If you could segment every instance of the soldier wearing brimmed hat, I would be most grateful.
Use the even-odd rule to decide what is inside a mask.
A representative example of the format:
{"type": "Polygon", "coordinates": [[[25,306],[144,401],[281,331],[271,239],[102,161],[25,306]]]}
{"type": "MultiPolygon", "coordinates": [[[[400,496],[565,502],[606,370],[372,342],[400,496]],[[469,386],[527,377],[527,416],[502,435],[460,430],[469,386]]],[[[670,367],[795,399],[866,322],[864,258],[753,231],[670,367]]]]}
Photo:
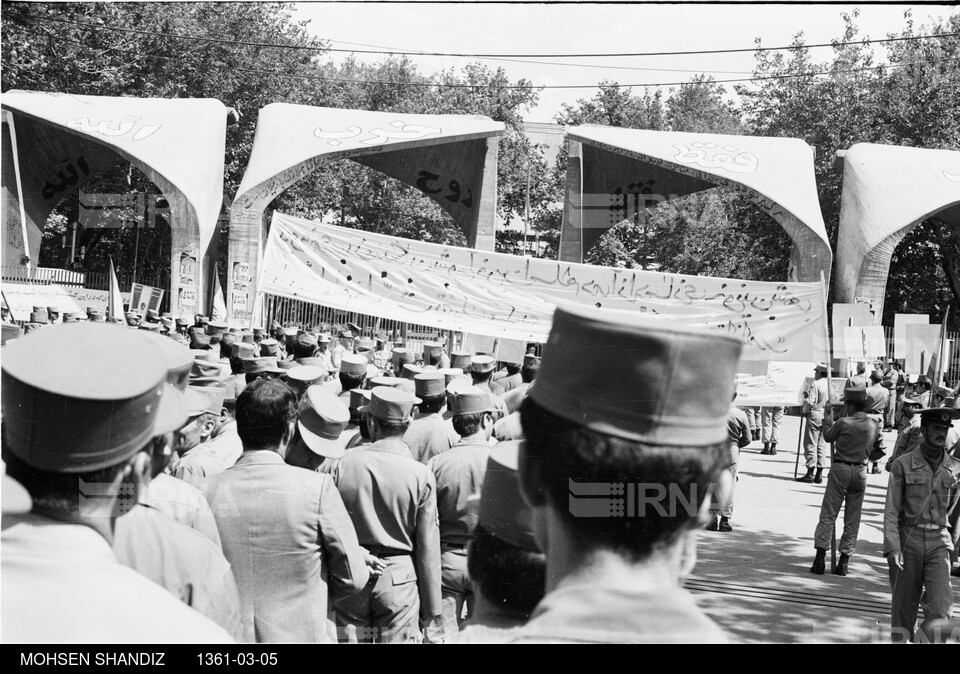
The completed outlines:
{"type": "Polygon", "coordinates": [[[823,575],[826,566],[825,559],[826,551],[830,547],[836,521],[841,508],[844,504],[844,528],[839,544],[840,556],[835,569],[836,575],[847,576],[850,558],[855,552],[867,479],[867,463],[881,428],[875,419],[868,417],[865,411],[869,401],[867,390],[861,386],[845,388],[844,400],[846,416],[834,422],[832,409],[827,409],[824,420],[824,437],[827,442],[834,442],[834,453],[821,506],[819,521],[815,531],[814,542],[817,553],[810,572],[823,575]]]}
{"type": "Polygon", "coordinates": [[[404,365],[408,364],[415,365],[416,358],[412,350],[401,347],[395,347],[392,352],[392,373],[397,377],[402,377],[404,365]]]}
{"type": "Polygon", "coordinates": [[[522,498],[517,472],[520,442],[503,442],[491,448],[481,490],[478,496],[478,522],[468,549],[467,568],[477,598],[469,624],[451,640],[456,643],[479,642],[485,643],[502,642],[510,638],[515,630],[526,622],[543,596],[546,582],[546,559],[534,535],[530,509],[522,498]]]}
{"type": "Polygon", "coordinates": [[[338,377],[341,389],[340,397],[345,405],[349,405],[350,399],[350,390],[362,388],[367,375],[368,362],[366,358],[357,354],[347,353],[342,356],[338,377]]]}
{"type": "Polygon", "coordinates": [[[893,642],[914,641],[919,602],[923,600],[924,624],[950,617],[953,603],[953,594],[950,582],[950,557],[960,538],[960,528],[950,518],[960,502],[960,461],[946,452],[945,441],[952,422],[960,417],[960,411],[946,408],[919,409],[924,437],[918,448],[894,460],[891,466],[884,515],[884,541],[883,550],[888,562],[892,589],[891,634],[893,642]]]}
{"type": "Polygon", "coordinates": [[[901,402],[900,425],[892,454],[886,465],[886,470],[889,471],[894,461],[902,455],[918,448],[923,439],[924,433],[920,425],[921,417],[916,413],[922,406],[920,400],[905,394],[901,402]]]}
{"type": "Polygon", "coordinates": [[[375,337],[375,347],[372,359],[373,364],[383,372],[391,368],[392,360],[392,347],[386,335],[379,332],[375,337]]]}
{"type": "Polygon", "coordinates": [[[296,431],[284,458],[287,464],[329,474],[333,472],[332,468],[344,454],[350,441],[355,434],[349,430],[350,414],[347,405],[329,390],[319,385],[314,385],[309,387],[300,400],[298,410],[298,419],[296,431]]]}
{"type": "Polygon", "coordinates": [[[710,520],[704,529],[711,531],[728,532],[733,530],[729,521],[733,513],[735,492],[737,484],[737,476],[740,453],[741,449],[749,445],[751,441],[751,435],[748,418],[745,412],[734,404],[737,396],[734,392],[727,418],[727,436],[729,455],[729,461],[725,466],[733,478],[731,490],[722,498],[718,498],[717,508],[711,510],[710,520]]]}
{"type": "Polygon", "coordinates": [[[433,457],[426,464],[436,477],[438,510],[440,530],[442,597],[444,633],[449,636],[458,632],[465,618],[469,618],[473,612],[474,597],[467,571],[466,549],[477,523],[476,513],[467,506],[468,498],[480,491],[489,454],[496,410],[485,391],[471,386],[452,396],[451,405],[453,429],[462,437],[452,448],[433,457]]]}
{"type": "Polygon", "coordinates": [[[261,356],[259,357],[247,358],[242,360],[246,383],[248,385],[259,378],[276,379],[287,370],[278,366],[276,357],[269,357],[261,356]]]}
{"type": "Polygon", "coordinates": [[[703,613],[679,583],[694,564],[697,535],[709,509],[712,492],[725,493],[733,480],[722,468],[727,458],[727,418],[742,343],[722,332],[679,328],[632,312],[585,308],[557,307],[537,382],[521,409],[525,439],[519,463],[520,484],[526,501],[531,505],[535,533],[547,555],[547,592],[528,623],[513,636],[515,641],[552,642],[714,642],[726,639],[720,629],[703,613]],[[619,358],[594,358],[597,343],[619,358]]]}
{"type": "Polygon", "coordinates": [[[480,354],[471,357],[470,372],[473,386],[481,389],[487,392],[491,404],[495,407],[498,419],[506,416],[508,412],[506,406],[501,398],[492,390],[490,382],[495,368],[496,362],[492,356],[480,354]]]}
{"type": "MultiPolygon", "coordinates": [[[[348,404],[348,409],[350,416],[350,421],[346,432],[351,436],[346,448],[348,449],[355,447],[368,445],[372,442],[367,424],[363,415],[359,410],[369,404],[371,397],[371,392],[367,389],[354,389],[350,391],[350,400],[348,404]]],[[[326,464],[320,468],[325,469],[326,464]]]]}
{"type": "Polygon", "coordinates": [[[807,418],[804,426],[803,445],[807,472],[796,480],[800,482],[811,483],[822,483],[822,473],[828,448],[827,444],[823,438],[822,429],[824,409],[828,402],[827,379],[827,366],[819,363],[815,368],[815,378],[804,395],[803,415],[807,418]]]}
{"type": "Polygon", "coordinates": [[[522,363],[513,361],[504,361],[505,371],[501,372],[495,373],[491,379],[491,388],[497,395],[502,397],[504,393],[511,391],[519,386],[523,383],[520,372],[522,363]]]}
{"type": "MultiPolygon", "coordinates": [[[[869,418],[876,422],[879,431],[883,430],[883,416],[887,406],[891,391],[882,385],[883,373],[879,370],[874,370],[869,374],[868,383],[865,388],[866,396],[866,405],[865,412],[869,418]]],[[[877,448],[885,452],[886,447],[884,443],[882,432],[878,432],[876,440],[877,448]]],[[[871,473],[880,475],[881,471],[877,461],[871,461],[871,473]]]]}
{"type": "Polygon", "coordinates": [[[8,473],[28,490],[34,503],[33,513],[11,518],[5,514],[2,534],[2,619],[4,642],[131,642],[226,643],[233,641],[223,629],[187,606],[158,585],[116,562],[111,546],[116,518],[132,509],[156,451],[161,451],[186,416],[182,395],[165,381],[164,357],[144,334],[93,324],[70,324],[53,327],[7,346],[2,359],[3,447],[8,473]]]}
{"type": "Polygon", "coordinates": [[[529,388],[535,379],[539,370],[540,364],[540,358],[533,354],[525,354],[523,358],[523,363],[520,369],[520,373],[521,383],[506,393],[501,397],[507,409],[508,414],[512,414],[518,410],[523,400],[526,396],[529,388]]]}
{"type": "Polygon", "coordinates": [[[341,365],[342,358],[347,354],[354,354],[354,343],[355,335],[350,329],[340,331],[338,341],[334,343],[330,351],[331,363],[335,370],[339,370],[341,365]]]}
{"type": "Polygon", "coordinates": [[[176,434],[177,443],[176,447],[179,458],[172,470],[173,475],[203,490],[209,477],[229,468],[222,456],[208,444],[223,419],[224,388],[212,386],[189,386],[186,393],[189,420],[176,434]]]}
{"type": "Polygon", "coordinates": [[[359,542],[382,562],[382,573],[362,591],[334,606],[340,641],[383,642],[418,642],[421,638],[421,626],[426,627],[428,639],[441,627],[440,549],[437,519],[437,494],[435,477],[427,467],[413,460],[402,438],[410,423],[413,406],[421,402],[415,396],[394,388],[377,387],[371,390],[370,404],[362,408],[373,443],[365,447],[357,447],[346,452],[335,472],[335,481],[356,529],[359,542]],[[392,508],[382,508],[383,503],[392,504],[392,508]]]}
{"type": "Polygon", "coordinates": [[[418,416],[411,423],[403,438],[415,458],[425,465],[432,457],[449,449],[458,441],[460,436],[454,430],[452,424],[442,415],[446,410],[446,377],[437,370],[418,374],[414,378],[415,394],[421,401],[418,407],[418,416]]]}
{"type": "Polygon", "coordinates": [[[242,623],[245,640],[263,642],[332,642],[327,617],[327,603],[350,595],[366,587],[370,574],[348,514],[331,476],[285,464],[283,457],[295,433],[298,406],[292,389],[278,380],[258,380],[241,392],[236,404],[237,425],[244,452],[235,465],[211,478],[206,490],[221,533],[225,555],[232,564],[240,593],[242,623]]]}

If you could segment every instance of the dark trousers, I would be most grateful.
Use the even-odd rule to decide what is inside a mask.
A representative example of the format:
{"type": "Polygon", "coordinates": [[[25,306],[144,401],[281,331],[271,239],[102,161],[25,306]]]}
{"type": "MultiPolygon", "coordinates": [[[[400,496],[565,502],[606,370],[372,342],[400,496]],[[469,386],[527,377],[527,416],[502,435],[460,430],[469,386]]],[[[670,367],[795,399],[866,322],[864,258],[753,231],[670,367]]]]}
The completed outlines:
{"type": "Polygon", "coordinates": [[[898,570],[891,564],[889,569],[892,592],[891,619],[891,640],[895,642],[913,641],[915,637],[918,608],[922,601],[924,614],[924,625],[935,619],[950,618],[953,602],[953,594],[950,578],[950,562],[951,550],[944,542],[944,537],[941,531],[916,528],[911,530],[901,529],[900,535],[903,557],[903,570],[898,570]]]}

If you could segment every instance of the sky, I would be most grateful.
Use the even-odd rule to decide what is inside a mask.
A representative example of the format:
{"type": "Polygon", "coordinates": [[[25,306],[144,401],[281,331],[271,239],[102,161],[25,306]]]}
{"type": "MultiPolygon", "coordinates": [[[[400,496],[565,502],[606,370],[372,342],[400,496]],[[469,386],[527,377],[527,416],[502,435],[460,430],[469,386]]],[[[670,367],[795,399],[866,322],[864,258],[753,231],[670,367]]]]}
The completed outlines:
{"type": "MultiPolygon", "coordinates": [[[[808,45],[841,38],[844,26],[841,15],[859,8],[860,37],[882,38],[905,27],[904,11],[911,8],[916,32],[933,18],[943,19],[959,9],[945,5],[811,5],[788,3],[775,5],[715,4],[632,4],[621,3],[561,5],[536,4],[370,3],[298,3],[295,18],[310,21],[308,30],[316,36],[333,41],[331,47],[351,49],[386,48],[451,53],[514,54],[588,54],[618,52],[652,52],[752,48],[760,37],[764,46],[788,46],[795,34],[802,32],[808,45]]],[[[749,77],[755,62],[753,53],[576,59],[526,58],[556,64],[524,63],[507,60],[411,56],[420,73],[429,73],[478,61],[493,69],[503,67],[512,82],[524,77],[539,85],[589,85],[581,89],[548,89],[541,92],[538,106],[523,115],[527,122],[551,122],[563,104],[594,96],[599,80],[614,80],[624,84],[656,84],[687,81],[700,72],[721,79],[749,77]],[[613,68],[584,67],[580,65],[619,67],[613,68]]],[[[830,48],[813,49],[815,63],[830,59],[830,48]]],[[[362,60],[377,61],[386,56],[358,55],[362,60]]],[[[348,56],[342,52],[328,57],[336,62],[348,56]]]]}

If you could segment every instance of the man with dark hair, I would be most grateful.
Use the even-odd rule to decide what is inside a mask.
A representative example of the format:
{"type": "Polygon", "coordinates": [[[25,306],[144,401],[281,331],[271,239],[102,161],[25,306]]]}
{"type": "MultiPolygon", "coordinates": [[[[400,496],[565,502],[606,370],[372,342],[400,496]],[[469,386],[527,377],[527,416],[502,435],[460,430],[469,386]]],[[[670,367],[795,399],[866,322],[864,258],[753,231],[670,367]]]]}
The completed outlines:
{"type": "Polygon", "coordinates": [[[492,356],[484,355],[476,355],[471,358],[470,375],[474,386],[487,392],[492,404],[497,409],[497,419],[501,418],[507,415],[507,409],[503,401],[493,390],[491,386],[491,380],[496,364],[495,360],[492,356]]]}
{"type": "Polygon", "coordinates": [[[522,383],[501,397],[507,409],[508,414],[512,414],[518,410],[530,387],[537,375],[540,365],[540,358],[532,354],[527,353],[524,357],[523,364],[520,370],[520,374],[522,383]]]}
{"type": "Polygon", "coordinates": [[[362,388],[367,375],[367,359],[363,356],[351,353],[346,353],[341,356],[340,368],[338,376],[341,387],[340,396],[345,405],[349,405],[350,399],[350,391],[356,389],[362,388]]]}
{"type": "Polygon", "coordinates": [[[710,492],[730,490],[731,476],[723,469],[727,460],[727,420],[742,343],[720,332],[680,328],[627,312],[558,306],[536,384],[521,409],[525,440],[518,467],[523,494],[533,511],[534,530],[547,555],[547,592],[528,622],[514,637],[521,642],[723,642],[723,632],[698,609],[679,581],[694,565],[697,535],[710,507],[710,492]],[[619,358],[594,358],[597,343],[619,358]],[[625,499],[597,495],[619,495],[623,489],[625,499]]]}
{"type": "Polygon", "coordinates": [[[476,513],[466,506],[469,498],[480,491],[490,449],[489,441],[494,427],[494,409],[486,393],[480,389],[472,387],[455,394],[451,400],[453,429],[462,437],[452,448],[431,458],[426,464],[436,477],[441,553],[441,572],[444,633],[448,636],[457,633],[465,617],[472,615],[474,596],[467,570],[466,549],[477,523],[476,513]]]}
{"type": "Polygon", "coordinates": [[[891,637],[893,641],[915,641],[918,604],[923,603],[924,620],[921,630],[934,620],[950,618],[953,602],[953,593],[950,580],[950,555],[960,540],[960,530],[952,516],[960,501],[960,461],[945,451],[945,440],[952,421],[960,417],[960,411],[944,408],[930,408],[919,410],[924,437],[918,448],[894,460],[890,472],[884,516],[884,554],[888,562],[892,592],[891,621],[891,637]]]}
{"type": "Polygon", "coordinates": [[[803,444],[806,467],[806,473],[797,479],[798,482],[813,483],[821,483],[823,468],[827,452],[827,444],[823,438],[822,429],[824,409],[828,402],[827,379],[827,366],[818,364],[815,368],[815,378],[804,395],[803,413],[806,418],[806,423],[804,427],[803,444]]]}
{"type": "Polygon", "coordinates": [[[414,375],[415,394],[422,400],[418,406],[419,413],[402,437],[416,460],[425,464],[433,457],[446,451],[458,441],[459,437],[449,420],[443,418],[443,414],[446,410],[446,379],[444,375],[435,371],[414,375]]]}
{"type": "Polygon", "coordinates": [[[844,399],[846,415],[834,423],[832,409],[827,409],[824,420],[824,437],[827,442],[835,442],[834,455],[828,477],[814,538],[816,553],[811,572],[817,574],[824,574],[826,549],[830,547],[835,525],[841,506],[845,505],[844,514],[844,528],[839,544],[840,555],[835,571],[836,575],[847,576],[849,559],[854,554],[858,536],[864,495],[866,487],[867,461],[880,430],[879,424],[864,413],[868,403],[866,390],[861,386],[846,388],[844,399]]]}
{"type": "Polygon", "coordinates": [[[334,606],[340,641],[359,642],[420,642],[421,625],[426,629],[428,639],[433,640],[436,630],[441,629],[440,554],[436,484],[433,473],[425,466],[413,460],[402,438],[409,425],[413,406],[420,402],[416,397],[396,388],[376,387],[371,390],[370,404],[362,407],[373,443],[365,447],[356,447],[345,453],[333,475],[356,529],[360,544],[384,564],[384,572],[371,580],[362,591],[334,606]]]}
{"type": "Polygon", "coordinates": [[[476,597],[475,607],[465,628],[452,639],[456,642],[501,642],[507,640],[516,628],[524,624],[543,597],[546,580],[546,559],[534,536],[529,508],[522,499],[517,474],[519,442],[506,442],[491,448],[478,501],[479,508],[478,523],[468,548],[467,569],[476,597]]]}
{"type": "Polygon", "coordinates": [[[328,591],[332,602],[357,592],[368,582],[369,572],[344,504],[330,476],[284,464],[284,456],[297,420],[296,394],[284,383],[274,380],[258,380],[246,388],[236,400],[237,432],[243,444],[243,454],[234,466],[210,478],[206,491],[222,537],[225,555],[233,566],[241,598],[241,614],[245,640],[261,642],[329,642],[335,640],[327,618],[328,591]]]}
{"type": "Polygon", "coordinates": [[[75,323],[51,327],[5,347],[2,362],[2,447],[8,474],[26,488],[33,501],[32,513],[3,518],[0,608],[4,643],[232,643],[225,630],[184,604],[160,586],[118,563],[111,548],[117,519],[134,508],[158,444],[169,443],[171,433],[183,423],[186,413],[181,393],[167,383],[163,352],[142,333],[99,324],[75,323]]]}

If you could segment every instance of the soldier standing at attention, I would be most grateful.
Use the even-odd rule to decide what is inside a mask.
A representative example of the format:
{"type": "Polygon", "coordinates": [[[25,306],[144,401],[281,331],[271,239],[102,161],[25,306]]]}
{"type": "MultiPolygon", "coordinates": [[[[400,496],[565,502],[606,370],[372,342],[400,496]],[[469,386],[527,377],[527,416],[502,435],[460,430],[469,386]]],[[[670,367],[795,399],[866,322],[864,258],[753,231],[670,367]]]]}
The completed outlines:
{"type": "Polygon", "coordinates": [[[807,420],[804,430],[803,443],[807,473],[796,480],[806,483],[821,483],[823,466],[827,450],[827,444],[822,435],[822,426],[824,414],[824,408],[828,400],[827,382],[826,378],[827,370],[826,365],[817,365],[815,369],[815,378],[805,395],[803,410],[807,420]]]}
{"type": "Polygon", "coordinates": [[[816,556],[811,569],[812,573],[821,574],[825,572],[825,551],[830,546],[834,528],[841,506],[845,504],[844,515],[844,529],[839,545],[840,557],[835,570],[836,575],[846,576],[848,572],[849,560],[856,548],[866,483],[866,463],[880,430],[876,422],[865,415],[866,391],[861,387],[853,387],[845,389],[846,416],[834,422],[832,409],[827,411],[824,422],[824,437],[829,442],[835,442],[835,452],[823,497],[819,520],[814,537],[816,556]]]}
{"type": "Polygon", "coordinates": [[[891,637],[894,642],[914,641],[919,603],[923,602],[924,624],[950,617],[953,601],[950,577],[950,556],[960,537],[958,527],[950,525],[951,516],[960,499],[960,461],[946,452],[945,442],[952,420],[960,418],[960,411],[944,408],[929,408],[919,410],[924,437],[918,448],[894,460],[891,468],[884,515],[884,554],[888,561],[892,591],[891,622],[891,637]]]}

